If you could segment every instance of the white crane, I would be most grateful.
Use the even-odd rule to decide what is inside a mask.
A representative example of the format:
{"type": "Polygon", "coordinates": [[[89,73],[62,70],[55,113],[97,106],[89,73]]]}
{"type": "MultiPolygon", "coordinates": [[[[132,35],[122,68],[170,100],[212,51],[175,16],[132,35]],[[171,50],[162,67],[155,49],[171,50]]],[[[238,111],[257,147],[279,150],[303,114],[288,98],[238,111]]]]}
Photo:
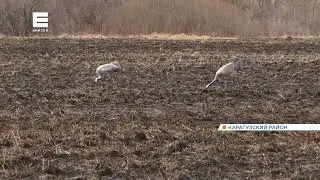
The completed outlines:
{"type": "Polygon", "coordinates": [[[204,88],[206,89],[212,84],[219,78],[223,76],[229,76],[236,72],[236,68],[239,66],[240,60],[237,58],[235,57],[231,60],[232,61],[224,65],[218,69],[213,80],[214,81],[212,81],[204,88]]]}
{"type": "Polygon", "coordinates": [[[96,82],[100,79],[114,72],[121,70],[121,68],[118,62],[116,61],[114,61],[108,64],[104,64],[97,67],[96,72],[96,73],[98,77],[96,79],[95,77],[95,82],[96,82]]]}

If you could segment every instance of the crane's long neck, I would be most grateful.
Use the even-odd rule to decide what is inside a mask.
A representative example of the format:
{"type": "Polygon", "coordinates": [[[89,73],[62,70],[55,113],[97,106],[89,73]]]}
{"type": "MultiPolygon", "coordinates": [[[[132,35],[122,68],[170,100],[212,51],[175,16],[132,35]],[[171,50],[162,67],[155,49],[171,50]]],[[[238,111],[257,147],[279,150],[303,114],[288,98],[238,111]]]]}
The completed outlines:
{"type": "Polygon", "coordinates": [[[214,79],[212,79],[214,80],[210,82],[206,87],[207,88],[216,81],[217,77],[217,74],[214,79]]]}

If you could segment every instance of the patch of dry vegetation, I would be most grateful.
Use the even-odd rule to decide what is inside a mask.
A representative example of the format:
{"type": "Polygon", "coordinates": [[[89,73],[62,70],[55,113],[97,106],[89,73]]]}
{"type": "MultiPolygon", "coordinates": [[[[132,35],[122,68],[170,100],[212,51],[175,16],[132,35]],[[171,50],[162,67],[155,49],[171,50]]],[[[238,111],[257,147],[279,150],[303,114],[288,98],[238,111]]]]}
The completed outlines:
{"type": "Polygon", "coordinates": [[[15,0],[11,1],[7,0],[2,0],[0,4],[0,34],[22,36],[35,35],[32,31],[32,12],[37,11],[44,11],[49,12],[49,33],[42,33],[39,35],[60,35],[64,33],[72,35],[95,34],[101,34],[105,35],[114,34],[130,35],[158,33],[171,34],[191,34],[217,36],[230,36],[247,37],[292,35],[301,36],[319,36],[320,28],[320,12],[318,11],[320,4],[317,0],[308,0],[304,1],[296,0],[286,0],[282,1],[268,0],[196,0],[70,0],[66,1],[60,0],[15,0]]]}

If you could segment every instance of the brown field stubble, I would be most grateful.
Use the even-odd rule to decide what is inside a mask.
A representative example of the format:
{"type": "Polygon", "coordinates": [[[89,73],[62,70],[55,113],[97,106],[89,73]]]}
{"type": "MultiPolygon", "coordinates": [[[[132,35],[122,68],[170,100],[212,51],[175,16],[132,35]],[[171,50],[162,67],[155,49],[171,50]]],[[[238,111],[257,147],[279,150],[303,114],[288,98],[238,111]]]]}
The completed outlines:
{"type": "Polygon", "coordinates": [[[159,179],[188,178],[202,179],[227,177],[232,178],[295,178],[319,176],[319,133],[239,133],[217,132],[216,128],[219,123],[318,123],[320,115],[319,61],[320,41],[316,39],[310,40],[223,40],[184,40],[178,41],[126,39],[22,39],[2,38],[0,45],[1,72],[0,77],[0,148],[0,179],[38,177],[43,179],[72,177],[85,178],[95,177],[159,179]],[[206,92],[200,91],[214,76],[215,71],[233,55],[241,56],[244,60],[238,76],[233,85],[228,82],[219,82],[206,92]],[[115,60],[121,64],[124,70],[108,81],[94,83],[95,69],[100,64],[110,62],[115,60]]]}

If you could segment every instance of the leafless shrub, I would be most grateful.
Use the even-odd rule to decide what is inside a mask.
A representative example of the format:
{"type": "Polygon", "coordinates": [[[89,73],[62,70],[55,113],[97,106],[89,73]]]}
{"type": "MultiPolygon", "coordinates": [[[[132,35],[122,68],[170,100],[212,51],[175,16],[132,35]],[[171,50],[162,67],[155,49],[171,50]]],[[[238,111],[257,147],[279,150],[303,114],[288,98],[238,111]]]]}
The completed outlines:
{"type": "Polygon", "coordinates": [[[81,34],[146,34],[157,33],[178,34],[182,33],[199,35],[204,34],[216,36],[271,36],[292,35],[307,36],[311,35],[315,36],[319,35],[320,23],[320,12],[317,10],[320,4],[317,0],[305,0],[307,1],[291,0],[278,1],[272,0],[259,0],[255,1],[249,0],[166,0],[72,0],[65,1],[61,0],[25,0],[17,1],[1,0],[0,7],[0,33],[5,35],[26,36],[30,35],[32,26],[32,12],[37,11],[45,11],[49,12],[49,27],[50,35],[57,35],[65,33],[74,35],[81,34]]]}

